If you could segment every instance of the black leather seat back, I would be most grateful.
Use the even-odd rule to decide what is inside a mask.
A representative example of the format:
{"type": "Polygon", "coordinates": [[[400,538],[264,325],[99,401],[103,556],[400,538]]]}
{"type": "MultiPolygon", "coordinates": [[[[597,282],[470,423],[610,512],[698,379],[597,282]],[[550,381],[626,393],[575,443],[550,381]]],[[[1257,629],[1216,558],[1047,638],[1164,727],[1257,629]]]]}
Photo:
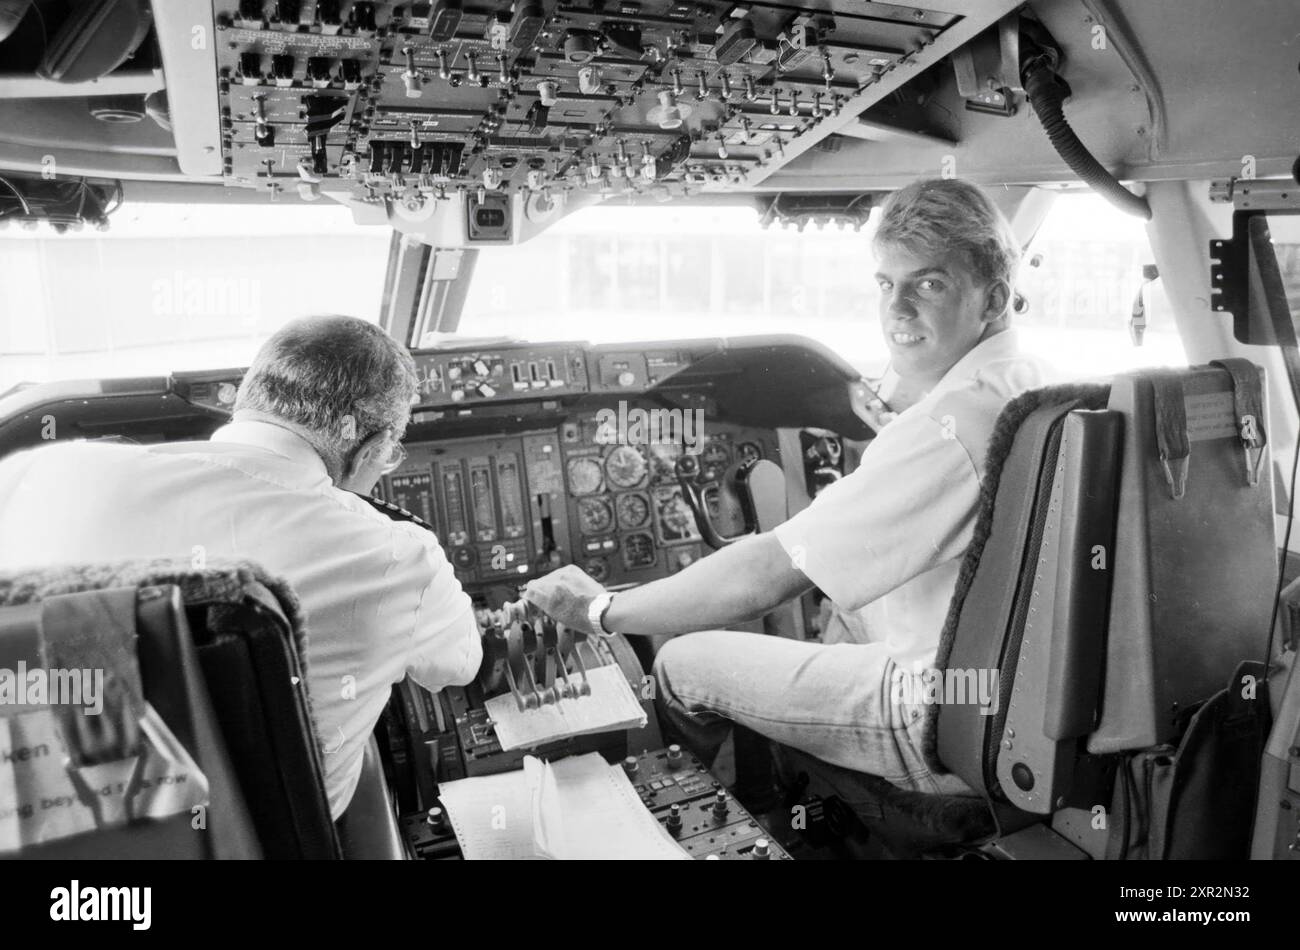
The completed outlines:
{"type": "Polygon", "coordinates": [[[209,801],[201,818],[187,812],[167,819],[139,821],[23,849],[22,857],[339,858],[341,850],[324,791],[322,760],[310,713],[301,655],[304,636],[288,616],[296,616],[296,600],[286,586],[271,579],[276,595],[259,581],[260,570],[246,562],[199,571],[172,562],[130,562],[0,575],[0,628],[5,615],[43,615],[47,624],[85,627],[76,633],[91,644],[105,625],[132,630],[140,687],[145,698],[209,780],[209,801]],[[68,598],[81,598],[74,613],[67,610],[68,598]]]}
{"type": "MultiPolygon", "coordinates": [[[[209,796],[197,811],[187,810],[166,818],[104,828],[100,830],[28,846],[12,856],[25,859],[92,858],[153,858],[186,859],[262,857],[262,851],[237,777],[216,720],[178,588],[169,585],[95,590],[59,595],[27,607],[0,607],[0,615],[39,612],[44,629],[88,620],[102,630],[109,626],[129,631],[135,642],[143,695],[199,767],[207,781],[209,796]]],[[[13,624],[0,620],[10,639],[22,635],[13,624]]],[[[43,807],[53,800],[33,794],[43,807]]]]}
{"type": "Polygon", "coordinates": [[[342,855],[324,789],[324,771],[318,742],[309,711],[305,681],[289,623],[276,600],[261,584],[248,584],[243,604],[191,602],[188,606],[195,626],[200,662],[213,702],[213,706],[247,799],[252,819],[267,858],[337,859],[342,855]]]}

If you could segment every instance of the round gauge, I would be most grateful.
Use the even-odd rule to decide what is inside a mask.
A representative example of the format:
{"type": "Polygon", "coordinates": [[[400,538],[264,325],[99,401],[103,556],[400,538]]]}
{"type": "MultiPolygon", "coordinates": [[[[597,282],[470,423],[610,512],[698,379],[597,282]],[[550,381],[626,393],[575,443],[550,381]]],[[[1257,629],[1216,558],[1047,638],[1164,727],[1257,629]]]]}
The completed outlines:
{"type": "Polygon", "coordinates": [[[584,570],[590,577],[598,582],[602,582],[608,577],[609,571],[608,563],[602,558],[594,558],[587,561],[584,565],[584,570]]]}
{"type": "Polygon", "coordinates": [[[664,489],[656,497],[658,512],[658,518],[661,540],[669,544],[688,539],[695,540],[698,536],[693,513],[678,488],[673,490],[664,489]]]}
{"type": "Polygon", "coordinates": [[[616,507],[618,522],[621,528],[628,529],[640,528],[649,521],[650,513],[649,501],[644,496],[637,494],[625,494],[617,498],[616,507]]]}
{"type": "Polygon", "coordinates": [[[650,445],[650,453],[655,479],[675,480],[675,462],[683,454],[683,446],[679,443],[659,443],[650,445]]]}
{"type": "Polygon", "coordinates": [[[708,478],[718,478],[730,462],[730,450],[728,444],[718,441],[710,441],[701,454],[701,462],[708,478]]]}
{"type": "Polygon", "coordinates": [[[755,442],[742,442],[738,448],[738,453],[742,461],[747,461],[759,459],[763,457],[761,448],[755,442]]]}
{"type": "Polygon", "coordinates": [[[570,459],[567,464],[567,469],[569,488],[572,494],[579,496],[593,494],[602,488],[603,473],[599,460],[589,456],[570,459]]]}
{"type": "Polygon", "coordinates": [[[648,533],[639,532],[624,537],[622,541],[622,551],[625,568],[630,569],[642,568],[654,565],[656,557],[653,539],[648,533]]]}
{"type": "Polygon", "coordinates": [[[583,498],[578,503],[577,510],[580,527],[583,534],[591,535],[604,533],[612,528],[614,521],[614,516],[609,501],[604,498],[583,498]]]}
{"type": "Polygon", "coordinates": [[[605,459],[605,470],[610,483],[619,488],[631,488],[640,484],[646,475],[647,467],[645,457],[634,447],[623,445],[613,449],[605,459]]]}

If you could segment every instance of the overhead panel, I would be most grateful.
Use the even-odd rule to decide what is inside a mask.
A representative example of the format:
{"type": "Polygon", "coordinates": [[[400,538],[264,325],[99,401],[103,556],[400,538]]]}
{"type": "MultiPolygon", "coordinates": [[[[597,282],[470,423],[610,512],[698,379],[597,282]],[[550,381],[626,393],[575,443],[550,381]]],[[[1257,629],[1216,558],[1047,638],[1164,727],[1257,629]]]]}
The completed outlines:
{"type": "Polygon", "coordinates": [[[968,3],[978,14],[841,0],[816,5],[669,0],[488,0],[435,0],[425,3],[221,0],[215,4],[217,88],[220,100],[222,176],[228,185],[314,194],[343,187],[357,200],[415,208],[453,196],[487,209],[499,196],[518,192],[545,204],[577,191],[598,193],[649,192],[668,194],[752,186],[784,162],[854,118],[890,85],[892,75],[937,58],[938,43],[982,29],[1014,3],[968,3]]]}

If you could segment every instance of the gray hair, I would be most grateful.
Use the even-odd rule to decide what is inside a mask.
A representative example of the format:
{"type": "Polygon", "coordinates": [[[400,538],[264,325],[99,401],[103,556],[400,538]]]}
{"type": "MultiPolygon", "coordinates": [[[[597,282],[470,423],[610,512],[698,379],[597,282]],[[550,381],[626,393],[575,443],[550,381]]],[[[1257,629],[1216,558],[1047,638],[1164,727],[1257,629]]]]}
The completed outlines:
{"type": "Polygon", "coordinates": [[[412,355],[377,326],[354,317],[331,315],[298,319],[283,326],[261,347],[238,390],[233,410],[250,410],[268,414],[307,429],[332,448],[341,446],[346,440],[346,420],[352,418],[358,442],[385,428],[404,430],[419,383],[412,355]]]}
{"type": "Polygon", "coordinates": [[[958,254],[977,277],[1004,281],[1017,299],[1017,310],[1021,299],[1013,290],[1022,251],[1008,221],[982,189],[962,179],[926,179],[916,181],[893,193],[882,206],[881,218],[873,239],[874,244],[896,244],[914,252],[942,250],[958,254]]]}

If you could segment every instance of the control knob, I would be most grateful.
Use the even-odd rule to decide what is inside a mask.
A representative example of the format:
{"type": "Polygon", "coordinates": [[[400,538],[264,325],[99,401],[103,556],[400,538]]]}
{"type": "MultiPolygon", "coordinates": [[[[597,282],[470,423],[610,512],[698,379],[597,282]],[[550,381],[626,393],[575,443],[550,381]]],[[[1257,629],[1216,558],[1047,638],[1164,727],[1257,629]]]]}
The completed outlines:
{"type": "Polygon", "coordinates": [[[724,790],[720,789],[715,793],[715,798],[713,808],[714,817],[720,820],[725,818],[729,810],[727,795],[724,790]]]}
{"type": "Polygon", "coordinates": [[[679,805],[673,803],[670,808],[666,823],[667,830],[675,837],[680,833],[682,826],[681,810],[679,805]]]}

